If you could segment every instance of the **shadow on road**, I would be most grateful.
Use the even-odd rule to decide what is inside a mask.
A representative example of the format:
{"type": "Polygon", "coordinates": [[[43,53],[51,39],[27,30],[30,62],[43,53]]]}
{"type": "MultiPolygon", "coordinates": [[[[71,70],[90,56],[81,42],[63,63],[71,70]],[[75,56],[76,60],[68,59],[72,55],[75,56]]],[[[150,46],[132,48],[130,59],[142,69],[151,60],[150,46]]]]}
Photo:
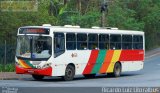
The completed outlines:
{"type": "MultiPolygon", "coordinates": [[[[107,74],[100,74],[102,75],[97,75],[93,78],[86,78],[81,75],[75,77],[73,81],[86,80],[99,79],[106,79],[104,78],[109,79],[115,79],[115,77],[111,77],[106,75],[107,74]]],[[[68,82],[70,81],[65,81],[60,77],[47,77],[42,80],[39,82],[68,82]]],[[[142,74],[132,73],[133,74],[129,73],[125,73],[123,74],[119,77],[116,78],[119,79],[117,78],[131,77],[140,75],[142,74]]],[[[33,79],[34,78],[29,78],[27,79],[21,79],[24,81],[38,81],[33,79]]]]}

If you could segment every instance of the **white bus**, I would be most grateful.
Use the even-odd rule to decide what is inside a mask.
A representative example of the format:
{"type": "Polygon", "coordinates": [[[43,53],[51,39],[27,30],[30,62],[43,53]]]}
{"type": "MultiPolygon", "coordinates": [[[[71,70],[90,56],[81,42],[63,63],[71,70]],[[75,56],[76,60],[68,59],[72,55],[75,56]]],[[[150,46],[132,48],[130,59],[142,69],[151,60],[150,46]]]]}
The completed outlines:
{"type": "Polygon", "coordinates": [[[119,77],[121,74],[121,72],[141,70],[143,68],[144,60],[145,49],[144,40],[144,32],[140,31],[123,30],[119,30],[116,28],[102,28],[98,27],[88,28],[81,28],[78,26],[73,26],[69,25],[63,26],[58,26],[45,25],[41,26],[31,26],[19,27],[17,35],[17,47],[15,60],[16,62],[16,74],[31,74],[34,79],[39,80],[43,79],[46,76],[58,76],[63,77],[64,80],[72,80],[75,75],[83,75],[88,78],[93,77],[97,74],[106,74],[110,76],[119,77]]]}

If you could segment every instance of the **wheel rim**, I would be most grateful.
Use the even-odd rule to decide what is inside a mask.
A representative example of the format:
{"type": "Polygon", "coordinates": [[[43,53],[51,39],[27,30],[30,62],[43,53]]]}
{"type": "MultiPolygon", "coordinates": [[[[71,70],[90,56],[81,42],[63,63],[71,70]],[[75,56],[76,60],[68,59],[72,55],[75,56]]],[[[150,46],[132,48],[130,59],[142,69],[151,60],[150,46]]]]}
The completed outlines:
{"type": "Polygon", "coordinates": [[[67,78],[71,78],[72,77],[72,73],[73,73],[71,69],[67,69],[66,72],[66,74],[67,78]]]}
{"type": "Polygon", "coordinates": [[[115,72],[116,76],[119,76],[121,72],[120,66],[118,64],[115,68],[115,72]]]}

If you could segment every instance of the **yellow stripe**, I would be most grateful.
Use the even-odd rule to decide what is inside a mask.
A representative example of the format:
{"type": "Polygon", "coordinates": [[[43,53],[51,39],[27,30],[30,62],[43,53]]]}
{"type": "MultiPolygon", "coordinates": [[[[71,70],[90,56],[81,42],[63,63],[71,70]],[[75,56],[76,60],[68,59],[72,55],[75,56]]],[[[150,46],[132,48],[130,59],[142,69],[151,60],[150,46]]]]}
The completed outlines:
{"type": "Polygon", "coordinates": [[[28,68],[28,67],[24,65],[21,61],[22,60],[19,60],[19,64],[24,68],[28,68]]]}
{"type": "Polygon", "coordinates": [[[121,50],[114,50],[114,55],[113,53],[112,59],[108,68],[106,72],[113,72],[114,66],[117,61],[119,61],[120,56],[121,52],[121,50]]]}

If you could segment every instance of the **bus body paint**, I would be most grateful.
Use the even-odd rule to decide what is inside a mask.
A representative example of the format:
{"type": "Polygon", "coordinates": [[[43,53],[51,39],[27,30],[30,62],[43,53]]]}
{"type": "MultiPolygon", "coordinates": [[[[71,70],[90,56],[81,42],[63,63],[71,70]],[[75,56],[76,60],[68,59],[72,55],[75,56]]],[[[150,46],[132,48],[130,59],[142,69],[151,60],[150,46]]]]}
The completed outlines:
{"type": "Polygon", "coordinates": [[[27,60],[18,59],[19,64],[24,68],[36,68],[29,62],[31,61],[27,60]]]}
{"type": "Polygon", "coordinates": [[[99,50],[95,51],[97,50],[92,50],[90,55],[89,60],[83,72],[83,74],[89,74],[104,73],[112,73],[114,68],[115,63],[119,61],[119,62],[123,61],[124,62],[132,62],[136,60],[137,61],[143,61],[144,59],[144,50],[99,50]]]}
{"type": "Polygon", "coordinates": [[[113,72],[114,66],[114,64],[118,61],[119,61],[120,56],[121,52],[121,50],[114,50],[113,56],[109,66],[106,72],[113,72]]]}
{"type": "Polygon", "coordinates": [[[106,56],[103,63],[101,68],[99,72],[100,73],[106,73],[107,68],[108,68],[112,58],[114,51],[115,50],[108,50],[108,52],[106,52],[106,56]]]}
{"type": "Polygon", "coordinates": [[[120,61],[134,61],[132,60],[136,61],[140,61],[138,60],[143,61],[144,59],[144,50],[122,50],[121,56],[120,57],[120,61]]]}
{"type": "Polygon", "coordinates": [[[94,74],[94,73],[98,73],[101,67],[103,62],[106,55],[107,50],[99,50],[98,59],[97,57],[96,63],[93,68],[91,73],[94,74]]]}
{"type": "MultiPolygon", "coordinates": [[[[82,70],[82,74],[88,74],[105,73],[112,73],[114,68],[114,66],[117,61],[122,62],[122,61],[125,62],[139,62],[144,60],[144,50],[91,50],[91,52],[89,56],[88,57],[88,63],[86,63],[86,65],[82,70]]],[[[21,67],[18,68],[18,65],[16,68],[16,72],[20,74],[32,74],[27,72],[30,68],[30,70],[34,70],[35,74],[41,75],[45,75],[49,76],[51,75],[50,72],[51,72],[48,68],[49,73],[45,71],[44,70],[43,68],[41,72],[40,68],[39,70],[36,70],[34,66],[31,64],[29,60],[26,60],[18,59],[18,63],[19,63],[21,67]],[[39,72],[36,72],[37,71],[39,72]]]]}
{"type": "Polygon", "coordinates": [[[16,74],[30,74],[41,75],[48,76],[52,76],[52,67],[44,68],[45,69],[40,69],[26,68],[22,68],[17,65],[16,66],[16,74]]]}
{"type": "Polygon", "coordinates": [[[32,68],[27,64],[25,64],[27,63],[23,60],[19,59],[18,61],[20,65],[24,68],[32,68]]]}
{"type": "Polygon", "coordinates": [[[83,74],[90,74],[92,70],[92,69],[94,66],[96,62],[98,56],[99,50],[92,50],[90,56],[90,57],[86,66],[83,72],[83,74]]]}

